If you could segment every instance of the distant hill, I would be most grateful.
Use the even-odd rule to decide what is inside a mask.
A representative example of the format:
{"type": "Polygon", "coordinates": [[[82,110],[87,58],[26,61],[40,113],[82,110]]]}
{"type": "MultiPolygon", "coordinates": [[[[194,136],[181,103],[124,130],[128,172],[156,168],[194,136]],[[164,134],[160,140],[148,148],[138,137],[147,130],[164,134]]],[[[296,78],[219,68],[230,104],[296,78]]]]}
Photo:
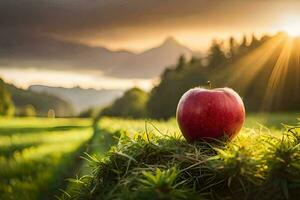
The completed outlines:
{"type": "Polygon", "coordinates": [[[0,41],[0,67],[19,66],[31,66],[37,68],[70,70],[75,71],[95,70],[100,71],[105,75],[122,78],[151,78],[158,77],[166,67],[175,64],[180,55],[185,55],[186,57],[190,57],[195,53],[172,37],[167,38],[162,44],[158,46],[137,54],[129,51],[113,51],[103,47],[91,47],[86,45],[68,41],[64,41],[48,37],[44,37],[18,36],[12,41],[0,41]]]}
{"type": "Polygon", "coordinates": [[[7,89],[11,94],[12,98],[17,111],[23,108],[28,105],[33,105],[36,110],[38,116],[47,116],[48,111],[52,109],[54,110],[57,117],[65,117],[72,116],[73,114],[73,109],[71,105],[66,101],[58,97],[51,95],[43,93],[38,93],[31,91],[18,88],[13,85],[9,84],[5,84],[7,89]]]}
{"type": "Polygon", "coordinates": [[[29,91],[35,92],[53,95],[57,96],[69,102],[73,105],[74,109],[74,111],[78,113],[91,107],[98,107],[105,106],[109,104],[114,100],[119,97],[123,94],[123,90],[109,90],[103,89],[99,90],[93,89],[85,89],[78,87],[70,88],[56,87],[52,87],[40,85],[33,85],[29,87],[29,91]]]}
{"type": "Polygon", "coordinates": [[[162,44],[158,46],[145,51],[130,58],[125,62],[118,68],[109,72],[109,75],[113,76],[114,74],[118,76],[128,77],[132,77],[152,78],[158,76],[168,67],[175,64],[180,56],[183,55],[189,58],[192,56],[193,52],[188,48],[181,44],[176,40],[172,37],[168,37],[162,44]]]}

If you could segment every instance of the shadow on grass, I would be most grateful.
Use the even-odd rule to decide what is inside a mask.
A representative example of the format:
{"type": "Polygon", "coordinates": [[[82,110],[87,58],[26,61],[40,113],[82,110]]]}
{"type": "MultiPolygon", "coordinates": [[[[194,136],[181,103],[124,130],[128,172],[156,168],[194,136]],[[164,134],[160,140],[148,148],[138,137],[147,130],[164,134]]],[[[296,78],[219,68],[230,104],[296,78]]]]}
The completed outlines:
{"type": "Polygon", "coordinates": [[[0,155],[5,157],[7,158],[11,158],[14,154],[16,152],[20,152],[25,149],[28,148],[40,145],[40,143],[38,142],[34,142],[36,143],[15,144],[8,146],[1,147],[0,145],[0,155]]]}
{"type": "Polygon", "coordinates": [[[68,131],[74,129],[83,129],[89,127],[87,126],[57,126],[53,127],[30,127],[26,128],[22,127],[14,128],[0,128],[0,135],[12,135],[18,133],[25,134],[41,132],[46,132],[63,131],[68,131]]]}

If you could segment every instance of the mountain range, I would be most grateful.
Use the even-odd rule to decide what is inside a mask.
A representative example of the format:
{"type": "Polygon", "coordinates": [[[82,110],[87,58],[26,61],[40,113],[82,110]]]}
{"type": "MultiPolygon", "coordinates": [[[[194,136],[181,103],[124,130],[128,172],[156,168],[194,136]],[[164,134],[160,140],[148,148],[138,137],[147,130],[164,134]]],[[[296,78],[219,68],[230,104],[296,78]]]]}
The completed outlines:
{"type": "Polygon", "coordinates": [[[159,76],[165,68],[176,63],[179,56],[184,55],[188,58],[192,56],[194,52],[180,43],[174,37],[168,37],[159,45],[140,53],[134,53],[126,50],[114,51],[104,47],[92,47],[87,45],[46,36],[16,35],[13,40],[0,40],[0,67],[34,68],[39,69],[56,70],[60,70],[76,72],[81,72],[96,71],[105,76],[120,78],[153,78],[159,76]]]}
{"type": "Polygon", "coordinates": [[[109,104],[115,99],[119,97],[123,94],[123,90],[114,90],[102,89],[98,90],[94,89],[85,89],[78,87],[70,88],[56,87],[52,87],[40,85],[33,85],[29,87],[29,91],[42,94],[53,95],[58,97],[70,103],[74,109],[75,113],[78,113],[82,111],[86,110],[91,107],[100,107],[105,106],[109,104]]]}

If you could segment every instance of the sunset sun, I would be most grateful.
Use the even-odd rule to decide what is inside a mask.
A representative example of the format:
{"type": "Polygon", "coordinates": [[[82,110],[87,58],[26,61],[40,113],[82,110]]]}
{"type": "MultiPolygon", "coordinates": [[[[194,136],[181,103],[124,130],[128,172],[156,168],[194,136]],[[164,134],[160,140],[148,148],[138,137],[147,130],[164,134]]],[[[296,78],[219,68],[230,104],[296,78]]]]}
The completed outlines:
{"type": "Polygon", "coordinates": [[[300,24],[299,24],[289,23],[291,24],[286,24],[284,27],[285,32],[289,35],[293,37],[295,37],[300,36],[300,24]]]}
{"type": "Polygon", "coordinates": [[[283,30],[290,36],[295,37],[300,36],[300,25],[299,21],[293,20],[292,20],[288,22],[283,25],[283,30]]]}

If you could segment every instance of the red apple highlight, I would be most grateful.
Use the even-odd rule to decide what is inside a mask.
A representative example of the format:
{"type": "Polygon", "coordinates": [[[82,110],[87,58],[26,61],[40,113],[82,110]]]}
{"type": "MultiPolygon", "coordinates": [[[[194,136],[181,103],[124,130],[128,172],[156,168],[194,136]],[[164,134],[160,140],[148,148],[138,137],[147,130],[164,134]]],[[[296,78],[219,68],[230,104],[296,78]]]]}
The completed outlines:
{"type": "Polygon", "coordinates": [[[178,104],[176,116],[178,124],[183,135],[188,141],[218,139],[225,135],[232,140],[238,133],[242,127],[245,120],[245,110],[243,102],[240,96],[233,90],[229,88],[219,88],[210,90],[201,88],[193,88],[186,92],[181,98],[178,104]]]}

